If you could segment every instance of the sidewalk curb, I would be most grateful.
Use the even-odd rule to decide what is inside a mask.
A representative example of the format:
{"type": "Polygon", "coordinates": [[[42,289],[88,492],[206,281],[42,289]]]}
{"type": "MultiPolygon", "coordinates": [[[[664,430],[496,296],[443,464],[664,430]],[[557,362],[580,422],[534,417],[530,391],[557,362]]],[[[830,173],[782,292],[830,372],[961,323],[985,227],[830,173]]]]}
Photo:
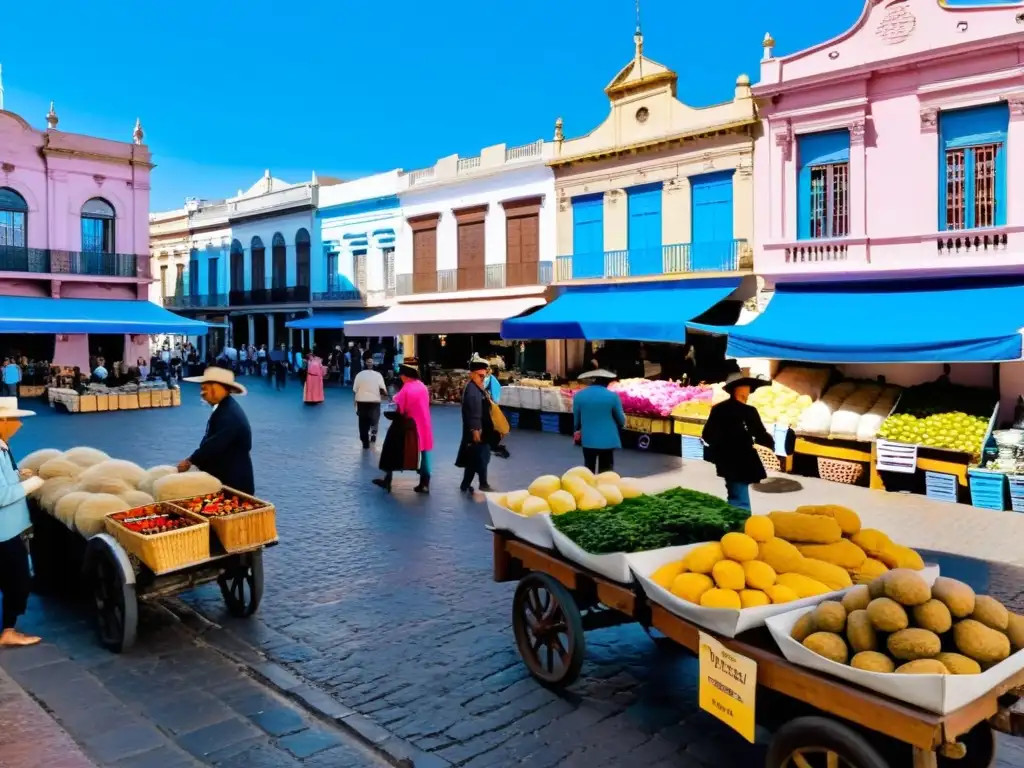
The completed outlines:
{"type": "Polygon", "coordinates": [[[335,698],[298,677],[279,664],[269,661],[265,655],[227,630],[211,621],[179,599],[173,598],[161,602],[190,633],[207,645],[246,670],[258,680],[322,720],[340,728],[377,753],[396,768],[448,768],[454,764],[437,755],[429,753],[390,732],[367,717],[340,703],[335,698]]]}

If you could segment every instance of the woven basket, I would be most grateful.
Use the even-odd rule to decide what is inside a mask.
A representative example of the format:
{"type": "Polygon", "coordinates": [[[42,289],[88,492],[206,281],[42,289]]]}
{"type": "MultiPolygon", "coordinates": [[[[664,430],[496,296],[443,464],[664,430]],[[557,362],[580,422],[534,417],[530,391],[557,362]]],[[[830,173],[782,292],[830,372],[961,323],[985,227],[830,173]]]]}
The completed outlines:
{"type": "Polygon", "coordinates": [[[117,540],[129,554],[136,555],[156,576],[211,559],[209,525],[204,519],[168,504],[160,504],[161,509],[167,509],[196,520],[197,524],[184,529],[149,535],[144,535],[130,530],[116,520],[108,516],[105,520],[106,531],[117,540]]]}
{"type": "MultiPolygon", "coordinates": [[[[209,523],[225,552],[231,553],[249,550],[278,540],[276,528],[276,511],[274,505],[225,486],[222,492],[233,494],[243,499],[255,502],[261,506],[255,509],[224,516],[201,517],[209,523]]],[[[182,499],[170,503],[178,505],[190,499],[182,499]]]]}
{"type": "Polygon", "coordinates": [[[834,482],[854,485],[860,480],[864,472],[864,465],[860,463],[828,458],[817,457],[819,478],[834,482]]]}
{"type": "Polygon", "coordinates": [[[755,444],[755,448],[761,460],[764,467],[767,472],[779,472],[782,468],[780,459],[773,451],[763,446],[755,444]]]}

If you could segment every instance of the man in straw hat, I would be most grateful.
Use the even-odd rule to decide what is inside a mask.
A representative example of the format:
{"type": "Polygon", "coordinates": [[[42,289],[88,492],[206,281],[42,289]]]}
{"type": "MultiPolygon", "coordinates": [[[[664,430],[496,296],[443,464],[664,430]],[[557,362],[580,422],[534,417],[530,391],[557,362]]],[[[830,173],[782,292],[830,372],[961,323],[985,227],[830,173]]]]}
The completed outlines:
{"type": "Polygon", "coordinates": [[[26,497],[41,487],[44,481],[28,470],[19,470],[6,441],[11,437],[20,425],[18,418],[35,415],[33,411],[20,410],[15,397],[0,398],[0,458],[0,591],[3,597],[2,608],[2,631],[0,635],[0,646],[25,646],[40,643],[40,638],[23,634],[15,629],[16,620],[25,613],[31,585],[28,550],[25,535],[31,525],[26,497]]]}
{"type": "Polygon", "coordinates": [[[596,369],[580,375],[579,380],[589,385],[573,397],[574,435],[583,452],[585,466],[594,473],[612,471],[614,467],[614,451],[621,447],[620,430],[625,427],[625,415],[620,397],[614,392],[608,390],[608,386],[617,378],[616,373],[603,369],[596,369]]]}
{"type": "Polygon", "coordinates": [[[774,450],[774,440],[767,431],[756,409],[746,402],[752,391],[770,383],[763,379],[747,376],[737,372],[729,375],[723,388],[730,398],[713,406],[702,433],[702,439],[706,446],[706,458],[715,464],[717,473],[725,481],[728,502],[735,507],[750,510],[749,484],[760,482],[768,476],[754,447],[755,443],[774,450]]]}
{"type": "Polygon", "coordinates": [[[490,368],[488,362],[476,356],[469,362],[470,378],[462,392],[462,414],[463,428],[460,446],[456,460],[456,466],[462,468],[464,472],[460,490],[465,493],[473,493],[472,483],[475,477],[479,477],[479,491],[488,492],[492,490],[488,483],[487,472],[495,432],[490,413],[490,401],[484,389],[484,381],[490,368]]]}
{"type": "Polygon", "coordinates": [[[224,368],[211,366],[199,377],[191,377],[183,380],[201,384],[201,398],[213,408],[203,440],[197,450],[188,458],[178,464],[178,472],[186,472],[193,466],[214,476],[226,486],[250,495],[254,494],[254,475],[250,454],[252,446],[252,437],[250,425],[244,411],[233,395],[245,396],[247,389],[235,381],[234,373],[224,368]]]}

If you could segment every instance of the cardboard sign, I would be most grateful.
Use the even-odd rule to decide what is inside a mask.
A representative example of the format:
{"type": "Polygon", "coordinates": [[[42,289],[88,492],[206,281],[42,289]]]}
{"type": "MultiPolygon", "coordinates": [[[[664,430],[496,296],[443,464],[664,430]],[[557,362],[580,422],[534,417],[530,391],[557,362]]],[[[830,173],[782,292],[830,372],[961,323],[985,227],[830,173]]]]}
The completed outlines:
{"type": "Polygon", "coordinates": [[[893,442],[880,439],[876,441],[876,470],[907,474],[912,474],[916,472],[918,455],[918,446],[909,444],[893,442]]]}
{"type": "Polygon", "coordinates": [[[751,743],[755,742],[755,700],[757,684],[757,663],[726,648],[714,638],[701,632],[699,636],[699,706],[736,731],[751,743]]]}

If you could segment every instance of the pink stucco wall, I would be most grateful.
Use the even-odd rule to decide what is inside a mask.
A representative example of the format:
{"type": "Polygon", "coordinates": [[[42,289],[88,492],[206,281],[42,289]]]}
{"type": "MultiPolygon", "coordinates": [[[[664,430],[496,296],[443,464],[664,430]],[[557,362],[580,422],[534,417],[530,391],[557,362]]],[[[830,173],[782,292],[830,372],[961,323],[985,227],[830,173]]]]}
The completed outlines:
{"type": "Polygon", "coordinates": [[[818,46],[780,59],[766,55],[756,93],[764,128],[755,145],[755,270],[771,281],[847,278],[875,273],[950,274],[965,271],[1012,271],[1024,266],[1024,74],[1024,26],[1015,19],[1024,6],[971,8],[942,6],[938,0],[867,0],[862,17],[849,32],[818,46]],[[1009,101],[1010,123],[1007,145],[1007,225],[986,231],[1007,236],[1007,247],[940,253],[938,249],[939,151],[936,115],[943,110],[1009,101]],[[833,240],[797,240],[797,136],[842,128],[850,130],[850,236],[833,240]]]}

